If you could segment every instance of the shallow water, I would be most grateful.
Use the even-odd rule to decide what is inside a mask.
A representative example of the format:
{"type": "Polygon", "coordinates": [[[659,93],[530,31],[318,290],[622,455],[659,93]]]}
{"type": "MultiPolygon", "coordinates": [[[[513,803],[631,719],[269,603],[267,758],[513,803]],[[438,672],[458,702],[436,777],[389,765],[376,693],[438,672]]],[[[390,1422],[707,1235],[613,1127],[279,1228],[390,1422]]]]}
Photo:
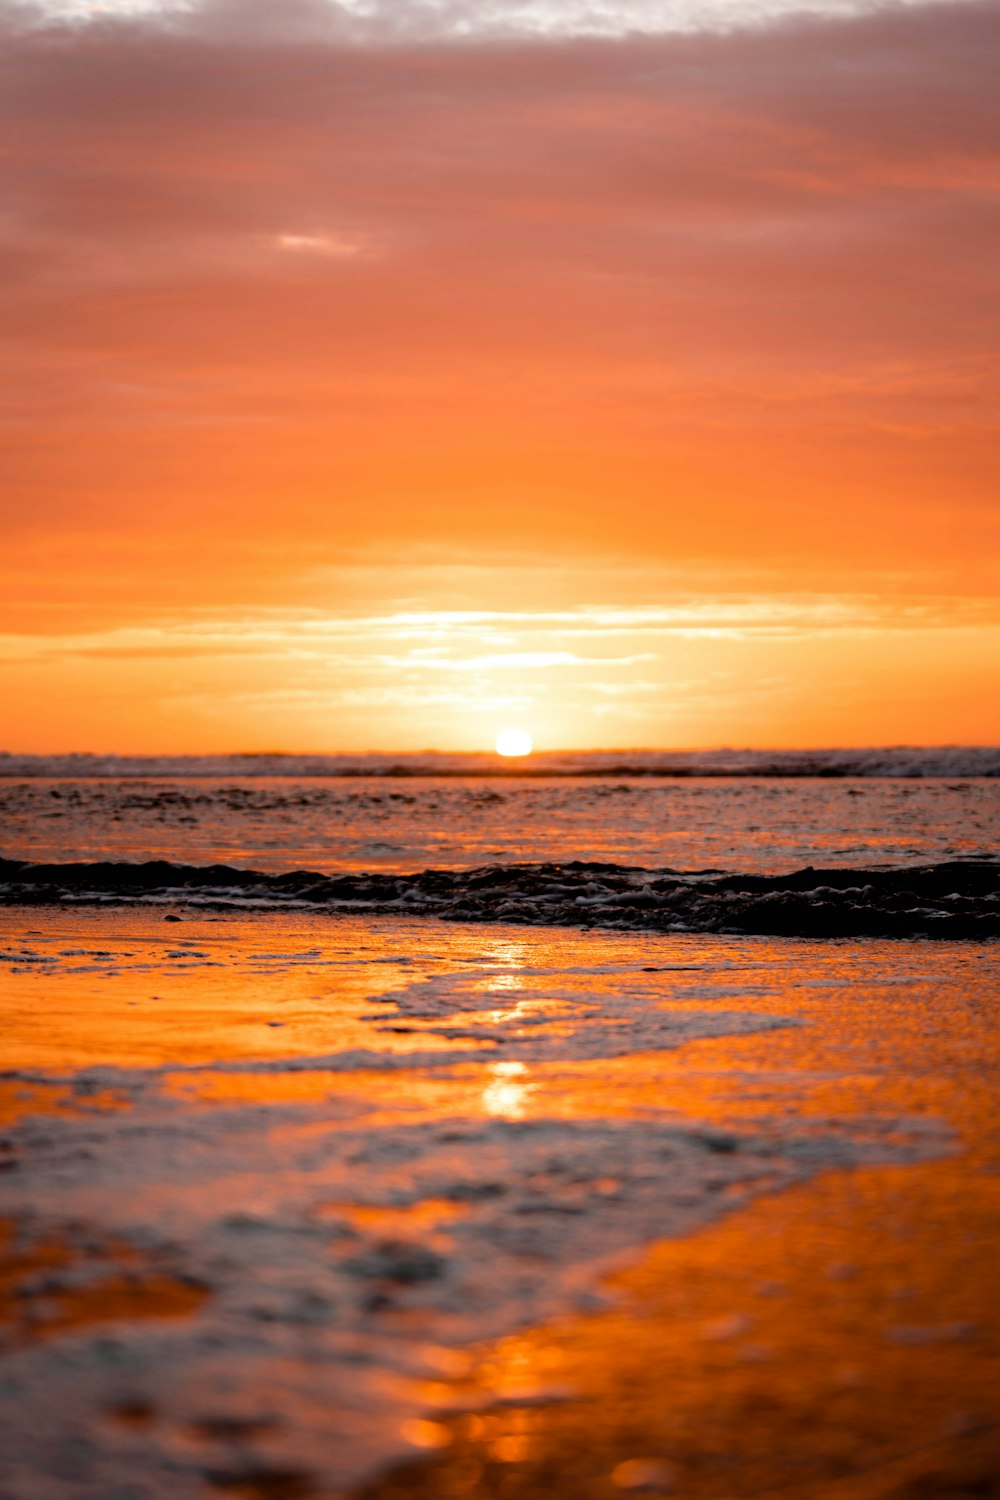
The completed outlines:
{"type": "Polygon", "coordinates": [[[506,777],[183,777],[0,780],[0,856],[45,861],[160,859],[191,864],[218,862],[267,871],[417,871],[432,867],[465,868],[499,862],[591,860],[678,870],[787,871],[808,865],[895,866],[994,855],[1000,845],[1000,779],[985,777],[911,779],[867,776],[836,778],[718,777],[682,779],[591,775],[553,779],[506,777]]]}
{"type": "Polygon", "coordinates": [[[550,764],[541,776],[485,776],[484,765],[309,767],[264,776],[265,765],[141,765],[0,767],[0,996],[0,1497],[18,1500],[435,1500],[608,1500],[626,1490],[726,1500],[776,1493],[805,1500],[927,1500],[986,1493],[1000,1467],[1000,1325],[993,1270],[1000,1229],[1000,1123],[993,1071],[1000,1003],[996,934],[1000,780],[978,775],[993,752],[857,752],[853,760],[795,761],[786,777],[738,754],[680,768],[550,764]]]}
{"type": "MultiPolygon", "coordinates": [[[[819,1175],[922,1168],[979,1149],[990,1133],[988,1057],[1000,986],[989,946],[792,941],[564,931],[282,914],[198,917],[167,925],[156,911],[40,910],[2,913],[4,1064],[0,1214],[9,1235],[0,1290],[4,1348],[0,1490],[28,1500],[117,1494],[182,1500],[217,1493],[331,1495],[453,1435],[434,1407],[452,1400],[471,1348],[531,1329],[547,1348],[566,1319],[599,1317],[614,1289],[605,1278],[663,1238],[698,1237],[768,1201],[789,1202],[819,1175]]],[[[538,1347],[513,1393],[510,1368],[475,1399],[546,1409],[573,1397],[547,1380],[538,1347]]],[[[730,1474],[712,1493],[745,1493],[730,1474]]],[[[852,1333],[843,1328],[841,1360],[850,1363],[852,1333]]],[[[733,1320],[710,1338],[740,1338],[733,1320]]]]}

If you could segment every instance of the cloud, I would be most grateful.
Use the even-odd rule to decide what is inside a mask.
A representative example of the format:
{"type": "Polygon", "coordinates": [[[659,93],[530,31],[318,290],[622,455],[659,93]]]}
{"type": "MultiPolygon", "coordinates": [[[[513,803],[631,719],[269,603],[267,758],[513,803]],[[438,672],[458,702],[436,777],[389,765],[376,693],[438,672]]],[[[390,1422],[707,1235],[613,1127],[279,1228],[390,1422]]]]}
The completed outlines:
{"type": "Polygon", "coordinates": [[[629,609],[592,605],[571,610],[455,611],[339,615],[289,609],[254,614],[192,613],[143,628],[51,634],[25,632],[0,638],[0,679],[12,748],[111,745],[124,750],[243,747],[417,748],[432,744],[473,748],[491,743],[496,728],[515,715],[549,745],[748,743],[764,744],[926,742],[943,735],[985,743],[996,734],[995,696],[987,691],[1000,663],[1000,616],[996,601],[898,600],[895,614],[885,599],[806,597],[701,599],[629,609]],[[587,639],[585,652],[567,648],[575,633],[587,639]],[[514,644],[497,651],[499,636],[514,644]]]}
{"type": "Polygon", "coordinates": [[[109,20],[153,19],[200,34],[234,36],[239,32],[260,37],[373,45],[560,39],[584,37],[598,38],[724,32],[763,26],[791,18],[813,17],[847,20],[889,8],[919,4],[925,0],[295,0],[276,7],[267,0],[63,0],[29,0],[18,8],[27,19],[108,25],[109,20]]]}
{"type": "Polygon", "coordinates": [[[350,258],[366,253],[367,245],[363,237],[345,233],[332,232],[320,234],[284,233],[278,235],[277,242],[281,249],[294,253],[350,258]]]}
{"type": "MultiPolygon", "coordinates": [[[[316,565],[356,548],[556,559],[651,558],[702,573],[769,566],[795,587],[823,588],[830,569],[923,571],[981,578],[995,544],[998,263],[992,249],[1000,215],[995,93],[1000,17],[995,3],[878,6],[718,34],[449,41],[426,32],[386,47],[346,44],[330,6],[199,5],[174,13],[33,29],[9,7],[0,70],[3,180],[5,538],[42,537],[48,558],[66,535],[65,587],[85,588],[105,539],[133,538],[143,597],[294,597],[310,547],[316,565]],[[247,562],[247,538],[269,563],[247,562]]],[[[435,7],[452,33],[465,11],[435,7]]]]}
{"type": "Polygon", "coordinates": [[[243,659],[284,665],[290,671],[342,675],[410,672],[432,682],[443,673],[488,676],[496,672],[563,672],[599,665],[620,670],[662,660],[665,648],[678,641],[759,640],[992,631],[1000,630],[1000,602],[993,598],[855,596],[758,596],[699,598],[633,607],[585,605],[565,609],[400,611],[385,614],[325,613],[287,608],[256,615],[194,611],[183,617],[169,616],[145,626],[61,633],[23,631],[0,634],[0,660],[45,662],[77,658],[128,660],[243,659]],[[587,654],[567,648],[567,642],[588,640],[587,654]],[[497,643],[511,643],[516,649],[496,650],[497,643]]]}

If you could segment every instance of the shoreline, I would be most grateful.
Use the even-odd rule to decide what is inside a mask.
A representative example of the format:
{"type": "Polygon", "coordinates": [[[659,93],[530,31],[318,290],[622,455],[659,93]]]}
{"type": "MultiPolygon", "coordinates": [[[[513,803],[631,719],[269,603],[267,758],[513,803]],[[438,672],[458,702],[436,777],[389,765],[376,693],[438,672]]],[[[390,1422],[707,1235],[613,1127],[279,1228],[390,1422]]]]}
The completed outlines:
{"type": "Polygon", "coordinates": [[[998,1204],[982,1205],[979,1175],[961,1160],[835,1173],[754,1203],[688,1239],[660,1242],[635,1267],[613,1278],[617,1304],[607,1311],[536,1329],[475,1351],[462,1379],[443,1379],[426,1442],[439,1450],[351,1493],[353,1500],[421,1500],[456,1495],[513,1500],[601,1499],[623,1493],[690,1496],[694,1500],[783,1496],[796,1500],[947,1500],[996,1494],[1000,1485],[998,1334],[987,1255],[1000,1226],[998,1204]],[[541,1390],[495,1395],[498,1382],[519,1371],[544,1375],[541,1390]],[[960,1242],[971,1230],[988,1242],[977,1263],[960,1242]],[[960,1214],[964,1234],[941,1238],[946,1216],[960,1214]]]}
{"type": "MultiPolygon", "coordinates": [[[[73,1449],[89,1469],[75,1481],[38,1480],[31,1494],[91,1497],[144,1474],[145,1494],[180,1500],[227,1490],[251,1496],[611,1500],[631,1474],[654,1492],[719,1500],[777,1492],[833,1500],[987,1494],[1000,1461],[984,1415],[1000,1392],[1000,1325],[992,1274],[1000,1222],[999,1106],[990,1078],[1000,991],[989,948],[967,943],[816,942],[498,927],[280,913],[199,917],[166,929],[155,910],[4,909],[5,949],[51,958],[10,977],[8,1010],[0,1216],[19,1221],[5,1320],[9,1466],[20,1453],[43,1477],[73,1449]]],[[[20,1494],[16,1469],[0,1470],[0,1493],[20,1494]]]]}

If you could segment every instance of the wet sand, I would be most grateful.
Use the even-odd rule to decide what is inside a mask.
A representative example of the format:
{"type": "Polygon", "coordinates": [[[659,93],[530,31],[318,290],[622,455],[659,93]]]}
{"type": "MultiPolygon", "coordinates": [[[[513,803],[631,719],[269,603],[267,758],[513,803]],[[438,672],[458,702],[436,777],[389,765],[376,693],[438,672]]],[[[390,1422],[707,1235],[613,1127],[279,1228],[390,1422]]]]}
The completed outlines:
{"type": "Polygon", "coordinates": [[[976,944],[739,939],[537,931],[384,920],[191,918],[168,927],[158,913],[5,912],[0,1181],[4,1500],[78,1496],[441,1496],[790,1495],[910,1500],[1000,1494],[1000,1139],[995,1071],[999,986],[995,948],[976,944]]]}
{"type": "MultiPolygon", "coordinates": [[[[701,1497],[806,1496],[821,1500],[947,1500],[1000,1494],[1000,1157],[996,1092],[975,1056],[980,1046],[995,1051],[995,1034],[974,1015],[958,1026],[890,1024],[879,1006],[869,1016],[822,1020],[823,1040],[803,1056],[782,1037],[730,1045],[733,1067],[829,1066],[831,1054],[872,1050],[879,1102],[953,1121],[961,1144],[947,1161],[840,1173],[756,1202],[710,1229],[653,1247],[637,1267],[613,1279],[621,1301],[607,1313],[556,1322],[475,1352],[467,1374],[439,1392],[442,1450],[431,1465],[414,1466],[362,1492],[366,1500],[444,1497],[600,1497],[636,1493],[701,1497]],[[569,1398],[549,1405],[517,1400],[516,1388],[540,1385],[569,1398]],[[490,1393],[509,1389],[515,1394],[496,1404],[490,1393]]],[[[816,1083],[795,1110],[831,1107],[845,1119],[872,1107],[873,1076],[851,1069],[839,1083],[816,1083]]],[[[700,1105],[705,1116],[726,1123],[742,1116],[755,1083],[734,1077],[700,1105]]],[[[690,1099],[690,1080],[680,1079],[678,1090],[690,1099]]]]}

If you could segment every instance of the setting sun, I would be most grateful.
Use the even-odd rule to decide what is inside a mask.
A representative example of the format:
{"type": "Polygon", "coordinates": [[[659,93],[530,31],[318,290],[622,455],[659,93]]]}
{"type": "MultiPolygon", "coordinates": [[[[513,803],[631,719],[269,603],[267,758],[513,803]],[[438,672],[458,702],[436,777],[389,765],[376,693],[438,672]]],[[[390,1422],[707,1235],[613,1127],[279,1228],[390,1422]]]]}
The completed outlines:
{"type": "Polygon", "coordinates": [[[532,753],[533,743],[531,735],[524,729],[510,728],[499,731],[496,737],[495,747],[498,754],[505,757],[523,757],[532,753]]]}

